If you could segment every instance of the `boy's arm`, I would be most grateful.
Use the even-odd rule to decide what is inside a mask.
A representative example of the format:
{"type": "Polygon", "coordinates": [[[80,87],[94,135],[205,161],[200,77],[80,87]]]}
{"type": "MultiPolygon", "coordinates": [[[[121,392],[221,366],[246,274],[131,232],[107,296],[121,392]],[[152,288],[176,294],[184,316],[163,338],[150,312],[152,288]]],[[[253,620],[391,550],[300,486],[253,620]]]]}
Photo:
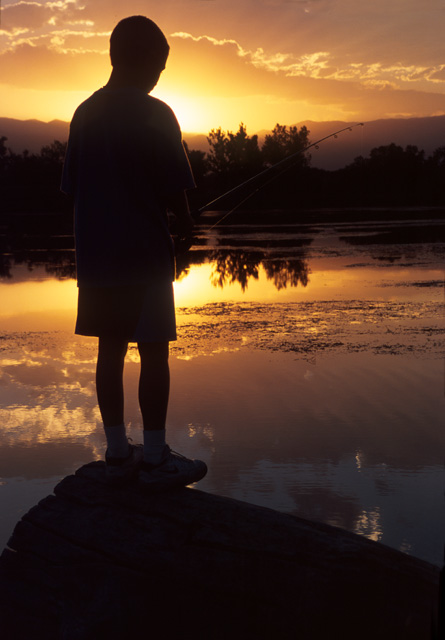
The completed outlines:
{"type": "Polygon", "coordinates": [[[194,225],[194,221],[190,213],[187,196],[185,191],[180,191],[172,195],[167,198],[167,208],[175,215],[177,222],[175,230],[179,238],[186,238],[192,235],[194,225]]]}

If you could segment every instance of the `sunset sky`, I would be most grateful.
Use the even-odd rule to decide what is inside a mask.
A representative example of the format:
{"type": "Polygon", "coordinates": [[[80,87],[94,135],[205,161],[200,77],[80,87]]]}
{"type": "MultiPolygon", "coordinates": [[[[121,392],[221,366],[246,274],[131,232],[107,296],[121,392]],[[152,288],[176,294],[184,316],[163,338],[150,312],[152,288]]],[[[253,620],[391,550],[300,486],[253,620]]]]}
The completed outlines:
{"type": "Polygon", "coordinates": [[[445,115],[445,3],[441,0],[129,0],[80,0],[30,1],[2,0],[0,39],[0,116],[49,121],[53,119],[70,120],[76,105],[106,82],[110,71],[108,43],[111,30],[121,18],[134,14],[143,14],[153,19],[166,34],[171,46],[171,54],[165,71],[153,94],[173,106],[184,132],[205,133],[216,126],[235,131],[241,121],[245,123],[249,133],[272,128],[277,123],[290,125],[306,120],[364,121],[382,118],[445,115]]]}

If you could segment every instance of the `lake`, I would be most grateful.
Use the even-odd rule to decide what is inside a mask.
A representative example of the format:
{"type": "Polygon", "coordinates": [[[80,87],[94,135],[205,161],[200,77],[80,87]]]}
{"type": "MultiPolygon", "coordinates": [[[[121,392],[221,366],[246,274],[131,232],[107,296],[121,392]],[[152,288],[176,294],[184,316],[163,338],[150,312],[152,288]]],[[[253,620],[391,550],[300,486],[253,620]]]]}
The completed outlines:
{"type": "MultiPolygon", "coordinates": [[[[402,210],[266,212],[236,212],[218,224],[221,213],[205,213],[190,251],[179,259],[175,290],[179,340],[171,346],[172,390],[167,424],[169,445],[183,454],[205,460],[210,472],[197,486],[202,490],[246,501],[343,528],[440,566],[445,539],[444,470],[445,441],[444,296],[445,213],[441,210],[402,210]]],[[[35,232],[33,237],[21,237],[19,250],[3,244],[0,286],[0,412],[2,437],[0,447],[0,546],[4,547],[18,519],[62,479],[81,465],[104,456],[105,445],[94,387],[96,340],[73,335],[77,294],[73,268],[72,240],[66,233],[49,237],[35,232]]],[[[125,363],[126,418],[133,441],[141,442],[141,421],[137,401],[138,359],[136,347],[132,344],[125,363]]]]}

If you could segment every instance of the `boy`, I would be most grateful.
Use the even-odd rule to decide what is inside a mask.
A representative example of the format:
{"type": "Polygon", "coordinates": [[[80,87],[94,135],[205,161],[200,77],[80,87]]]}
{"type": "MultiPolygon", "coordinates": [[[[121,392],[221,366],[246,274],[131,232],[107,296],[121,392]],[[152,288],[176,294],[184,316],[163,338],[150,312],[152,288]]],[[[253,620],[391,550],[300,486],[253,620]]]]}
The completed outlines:
{"type": "Polygon", "coordinates": [[[112,481],[120,481],[138,473],[140,482],[155,490],[188,484],[202,478],[207,470],[204,462],[188,459],[171,451],[165,441],[165,425],[169,393],[168,341],[177,339],[173,296],[174,252],[167,221],[167,208],[176,216],[179,236],[186,239],[192,233],[193,221],[189,212],[185,190],[195,186],[175,116],[168,106],[147,94],[154,88],[167,61],[169,46],[164,35],[154,22],[142,16],[133,16],[120,21],[111,34],[110,49],[112,72],[108,83],[78,107],[72,119],[61,189],[74,197],[77,277],[79,290],[76,334],[98,336],[99,342],[96,375],[97,396],[107,441],[106,462],[107,477],[112,481]],[[128,345],[132,341],[137,342],[141,360],[139,387],[139,402],[143,420],[143,446],[128,443],[124,421],[123,368],[128,345]]]}

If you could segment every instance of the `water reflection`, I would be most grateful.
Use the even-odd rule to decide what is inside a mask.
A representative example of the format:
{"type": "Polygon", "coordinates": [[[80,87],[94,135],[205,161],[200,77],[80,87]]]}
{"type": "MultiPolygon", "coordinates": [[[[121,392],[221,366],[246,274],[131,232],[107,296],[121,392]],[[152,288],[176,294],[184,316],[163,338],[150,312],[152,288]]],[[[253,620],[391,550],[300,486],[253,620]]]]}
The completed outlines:
{"type": "MultiPolygon", "coordinates": [[[[274,225],[260,230],[251,225],[212,230],[199,229],[196,247],[178,260],[179,279],[175,291],[178,304],[179,342],[172,346],[172,398],[168,418],[169,439],[175,449],[208,462],[209,471],[200,488],[339,526],[440,564],[444,531],[442,459],[445,444],[442,420],[445,406],[442,359],[444,325],[441,286],[443,245],[410,243],[408,252],[403,246],[341,242],[342,225],[293,227],[287,219],[286,226],[274,225]]],[[[4,544],[18,515],[52,489],[47,485],[104,453],[104,440],[95,396],[94,379],[96,340],[72,336],[77,287],[72,279],[72,250],[24,246],[15,255],[4,250],[0,345],[0,510],[8,514],[0,538],[4,544]],[[70,324],[55,315],[63,307],[70,324]],[[37,325],[37,312],[47,324],[37,325]],[[49,272],[63,280],[48,279],[49,272]]],[[[136,349],[130,348],[124,373],[127,393],[126,418],[132,439],[140,441],[141,424],[137,396],[139,366],[136,349]]],[[[348,229],[364,239],[371,229],[348,229]]]]}
{"type": "MultiPolygon", "coordinates": [[[[307,286],[309,278],[309,271],[308,262],[300,257],[295,258],[278,256],[271,252],[246,251],[241,250],[211,250],[203,252],[196,251],[178,256],[177,261],[177,278],[182,279],[188,275],[192,267],[209,262],[213,266],[210,281],[214,285],[222,288],[228,284],[239,283],[242,291],[246,290],[251,279],[258,280],[260,267],[263,267],[268,280],[272,282],[278,291],[286,287],[307,286]]],[[[76,275],[74,255],[74,250],[48,250],[44,249],[32,250],[16,250],[6,253],[0,253],[0,280],[17,280],[17,276],[20,272],[17,267],[26,266],[26,273],[22,271],[22,276],[26,279],[35,271],[43,268],[47,276],[53,276],[58,279],[74,279],[76,275]]]]}
{"type": "MultiPolygon", "coordinates": [[[[267,277],[278,290],[288,287],[307,286],[309,269],[304,254],[303,247],[310,245],[313,239],[307,237],[308,230],[301,227],[268,225],[261,233],[256,227],[237,227],[235,233],[227,228],[208,230],[205,222],[198,227],[195,250],[178,256],[177,261],[177,276],[179,280],[187,275],[192,267],[207,263],[212,264],[211,284],[221,288],[228,284],[238,283],[244,292],[247,288],[250,280],[258,280],[259,269],[263,267],[267,277]],[[283,248],[285,248],[288,255],[282,256],[283,248]]],[[[71,233],[52,235],[47,231],[42,233],[36,222],[36,217],[24,217],[25,233],[19,233],[14,220],[14,228],[5,234],[0,235],[0,279],[9,280],[17,276],[17,267],[25,266],[28,274],[41,268],[48,274],[60,279],[75,278],[74,241],[71,233]]],[[[57,220],[67,232],[67,221],[64,217],[57,220]]]]}
{"type": "MultiPolygon", "coordinates": [[[[79,358],[79,345],[56,333],[47,335],[19,335],[9,343],[9,349],[2,352],[0,359],[1,364],[0,383],[0,422],[2,426],[2,448],[16,445],[27,447],[42,446],[49,443],[80,440],[87,437],[91,432],[91,425],[96,423],[98,415],[94,381],[94,353],[92,349],[82,349],[82,356],[79,358]]],[[[16,467],[14,476],[21,467],[16,467]]],[[[57,465],[57,457],[53,462],[57,465]]],[[[88,342],[88,347],[94,346],[88,342]]]]}
{"type": "MultiPolygon", "coordinates": [[[[440,561],[443,545],[442,533],[445,522],[442,502],[444,433],[441,425],[445,400],[443,394],[443,362],[404,357],[400,358],[359,354],[327,358],[320,355],[312,362],[297,360],[289,354],[241,350],[173,362],[173,403],[169,416],[169,425],[179,446],[190,454],[201,455],[209,464],[209,475],[203,482],[201,488],[339,526],[399,548],[410,546],[416,555],[440,561]],[[207,389],[197,405],[191,406],[198,390],[207,389]],[[188,422],[184,426],[184,407],[188,422]]],[[[136,388],[136,369],[128,374],[136,388]]]]}
{"type": "Polygon", "coordinates": [[[309,280],[309,269],[306,261],[298,258],[272,258],[263,254],[248,253],[243,251],[236,252],[218,252],[212,251],[208,257],[213,267],[210,279],[212,284],[221,288],[228,284],[240,283],[241,290],[245,292],[251,279],[258,280],[260,268],[263,267],[267,280],[272,282],[275,288],[279,291],[288,287],[295,287],[299,284],[305,288],[309,280]]]}
{"type": "Polygon", "coordinates": [[[46,249],[30,250],[20,250],[16,249],[12,252],[8,253],[0,253],[0,279],[10,279],[16,276],[16,267],[24,265],[29,273],[40,267],[44,268],[46,273],[59,279],[74,278],[76,273],[75,267],[74,250],[69,249],[51,250],[46,249]]]}
{"type": "MultiPolygon", "coordinates": [[[[382,267],[398,265],[401,269],[425,264],[425,247],[437,262],[442,262],[445,226],[441,211],[428,212],[428,218],[421,214],[415,219],[412,211],[407,212],[406,217],[391,223],[391,215],[397,219],[403,215],[399,212],[388,213],[389,221],[369,221],[370,211],[363,222],[359,213],[350,212],[344,222],[341,212],[310,214],[306,212],[261,212],[261,222],[257,221],[253,211],[246,219],[242,216],[235,218],[240,222],[214,227],[215,218],[210,211],[197,227],[194,247],[187,253],[177,256],[177,275],[179,282],[187,277],[194,268],[211,263],[210,282],[216,287],[222,288],[235,283],[240,285],[242,293],[247,291],[249,284],[258,280],[261,269],[267,280],[279,291],[288,288],[307,287],[314,259],[355,255],[375,261],[382,267]],[[324,223],[316,222],[317,216],[324,223]]],[[[66,216],[53,216],[43,226],[43,232],[35,215],[14,222],[12,231],[0,234],[0,277],[3,281],[16,280],[19,274],[23,278],[41,269],[59,279],[75,278],[74,241],[70,231],[71,222],[66,216]],[[57,232],[52,235],[48,232],[53,226],[57,232]],[[18,228],[22,222],[26,232],[18,228]],[[26,271],[18,269],[26,266],[26,271]]],[[[364,267],[367,263],[349,263],[347,267],[364,267]]],[[[436,280],[437,285],[441,285],[442,280],[436,280]]]]}

